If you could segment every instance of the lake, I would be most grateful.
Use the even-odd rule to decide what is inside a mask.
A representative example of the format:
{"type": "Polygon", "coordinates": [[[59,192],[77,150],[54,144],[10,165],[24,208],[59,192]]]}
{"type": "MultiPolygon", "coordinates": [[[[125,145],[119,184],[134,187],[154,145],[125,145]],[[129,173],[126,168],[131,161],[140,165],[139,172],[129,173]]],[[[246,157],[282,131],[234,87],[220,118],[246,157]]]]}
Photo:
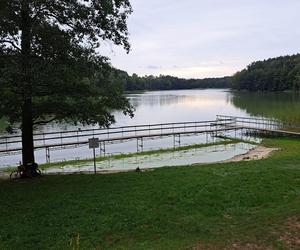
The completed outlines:
{"type": "Polygon", "coordinates": [[[182,90],[146,92],[142,94],[134,94],[128,95],[132,103],[136,108],[135,117],[132,119],[125,117],[120,113],[116,113],[118,125],[126,125],[145,124],[171,122],[191,121],[214,120],[218,114],[249,117],[250,116],[262,117],[279,119],[287,122],[300,123],[300,94],[291,92],[277,93],[260,93],[238,92],[232,92],[226,89],[207,89],[205,90],[182,90]]]}
{"type": "MultiPolygon", "coordinates": [[[[253,116],[281,119],[287,121],[300,123],[300,96],[296,93],[260,93],[238,92],[232,92],[226,89],[209,89],[203,90],[198,89],[194,90],[184,90],[158,91],[146,92],[138,94],[129,94],[128,97],[136,109],[134,118],[125,117],[121,112],[115,112],[115,115],[117,123],[113,126],[121,126],[175,122],[180,122],[214,120],[218,114],[221,115],[244,116],[246,117],[253,116]]],[[[55,161],[59,161],[67,159],[83,158],[90,157],[90,151],[86,148],[80,148],[78,149],[69,149],[64,152],[56,151],[51,152],[51,159],[55,161]]],[[[38,129],[45,132],[74,129],[81,127],[68,124],[51,124],[38,129]]],[[[19,163],[20,155],[0,157],[1,166],[19,163]]],[[[111,153],[132,152],[136,147],[134,142],[132,146],[128,145],[118,146],[111,147],[111,153]]],[[[149,142],[148,149],[154,149],[163,146],[171,146],[171,142],[167,141],[149,142]]],[[[38,151],[36,154],[38,162],[45,162],[45,151],[38,151]]],[[[193,143],[192,139],[188,139],[185,144],[193,143]]]]}

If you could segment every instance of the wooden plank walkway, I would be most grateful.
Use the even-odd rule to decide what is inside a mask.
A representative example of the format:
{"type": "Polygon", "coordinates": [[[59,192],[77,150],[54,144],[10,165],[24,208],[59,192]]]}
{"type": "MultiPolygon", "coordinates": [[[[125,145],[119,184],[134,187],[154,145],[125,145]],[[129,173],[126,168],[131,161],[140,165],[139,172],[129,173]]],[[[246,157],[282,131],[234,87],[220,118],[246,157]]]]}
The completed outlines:
{"type": "MultiPolygon", "coordinates": [[[[151,125],[129,126],[123,128],[135,128],[135,130],[121,131],[112,132],[108,133],[108,135],[126,132],[135,132],[144,131],[144,134],[136,135],[128,135],[104,138],[100,138],[98,142],[102,143],[127,140],[161,137],[186,135],[191,134],[217,134],[220,132],[244,130],[242,129],[258,131],[265,133],[276,134],[286,136],[300,137],[300,133],[278,129],[272,128],[263,128],[252,126],[241,124],[243,125],[237,125],[239,123],[235,117],[227,116],[219,116],[224,118],[218,120],[212,121],[194,122],[182,123],[175,123],[159,124],[160,126],[167,125],[173,125],[173,127],[169,127],[161,128],[160,132],[151,134],[150,131],[160,130],[159,128],[152,127],[158,125],[151,125]],[[178,128],[183,129],[194,128],[195,126],[195,130],[166,132],[163,130],[169,130],[178,128]],[[136,128],[143,127],[149,127],[149,128],[140,130],[136,128]],[[184,126],[175,126],[179,124],[184,124],[184,126]]],[[[62,138],[59,137],[55,138],[48,138],[51,139],[58,139],[73,138],[77,141],[64,142],[44,143],[44,144],[35,146],[35,150],[42,149],[57,148],[61,147],[62,148],[72,146],[84,145],[88,144],[88,139],[81,140],[75,135],[71,136],[67,136],[62,138]]],[[[10,148],[8,147],[4,148],[0,148],[0,153],[9,153],[21,151],[22,149],[21,145],[10,148]]],[[[97,138],[98,133],[94,134],[89,134],[84,136],[92,136],[97,138]]],[[[248,124],[252,124],[255,122],[251,122],[251,118],[242,118],[250,120],[248,124]]],[[[267,123],[263,123],[264,124],[269,127],[270,123],[266,119],[267,123]]],[[[43,139],[37,139],[38,142],[43,139]]],[[[261,123],[259,122],[257,125],[260,125],[261,123]]],[[[257,119],[260,121],[263,119],[257,119]]],[[[15,143],[14,141],[9,143],[15,143]]]]}
{"type": "MultiPolygon", "coordinates": [[[[175,132],[162,133],[152,134],[146,133],[148,134],[139,135],[125,136],[99,139],[99,142],[102,143],[115,141],[119,141],[136,139],[160,137],[175,136],[191,134],[215,133],[226,131],[236,130],[235,129],[234,127],[230,127],[226,128],[202,130],[175,132]]],[[[78,141],[62,143],[51,144],[35,146],[35,149],[51,148],[60,147],[74,146],[79,145],[83,145],[88,144],[88,140],[83,140],[85,141],[78,141]]],[[[22,150],[22,146],[17,148],[7,149],[0,149],[0,153],[13,152],[22,150]]]]}

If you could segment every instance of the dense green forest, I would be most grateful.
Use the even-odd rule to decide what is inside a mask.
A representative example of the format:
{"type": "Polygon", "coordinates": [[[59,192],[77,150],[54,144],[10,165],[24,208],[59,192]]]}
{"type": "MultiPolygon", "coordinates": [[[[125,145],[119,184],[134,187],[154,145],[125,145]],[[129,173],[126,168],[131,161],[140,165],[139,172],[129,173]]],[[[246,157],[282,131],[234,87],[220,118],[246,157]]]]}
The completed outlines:
{"type": "Polygon", "coordinates": [[[258,61],[251,64],[245,69],[240,72],[236,73],[231,79],[231,84],[232,88],[239,90],[262,91],[271,91],[300,90],[300,54],[289,56],[283,56],[262,61],[258,61]]]}
{"type": "Polygon", "coordinates": [[[245,69],[237,73],[231,77],[216,78],[196,79],[186,79],[170,76],[159,75],[158,77],[154,76],[147,76],[141,77],[135,74],[131,76],[126,72],[117,69],[113,69],[111,77],[116,81],[122,83],[124,90],[128,91],[151,90],[162,90],[185,89],[208,88],[231,88],[239,90],[260,91],[271,91],[300,90],[300,54],[280,57],[255,62],[251,64],[245,69]]]}
{"type": "Polygon", "coordinates": [[[229,77],[217,78],[195,79],[187,79],[179,78],[171,76],[167,76],[161,75],[157,77],[155,76],[149,76],[139,77],[138,75],[134,74],[130,77],[127,72],[116,69],[112,71],[111,77],[117,82],[122,83],[124,90],[129,91],[152,90],[162,90],[185,89],[208,88],[228,88],[230,85],[229,77]]]}

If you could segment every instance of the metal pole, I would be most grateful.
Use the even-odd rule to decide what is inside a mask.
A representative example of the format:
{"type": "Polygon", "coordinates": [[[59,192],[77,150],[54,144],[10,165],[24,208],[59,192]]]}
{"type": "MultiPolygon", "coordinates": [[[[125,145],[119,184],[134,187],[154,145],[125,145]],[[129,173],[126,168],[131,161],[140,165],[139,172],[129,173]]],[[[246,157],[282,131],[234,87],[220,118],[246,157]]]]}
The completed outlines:
{"type": "Polygon", "coordinates": [[[94,165],[94,174],[98,173],[97,172],[96,167],[96,157],[95,146],[93,149],[94,165]]]}
{"type": "Polygon", "coordinates": [[[175,134],[173,134],[173,146],[174,150],[176,147],[175,142],[176,144],[175,139],[175,134]]]}
{"type": "Polygon", "coordinates": [[[102,142],[99,142],[99,145],[100,157],[102,157],[102,142]]]}
{"type": "Polygon", "coordinates": [[[50,151],[49,147],[46,147],[46,163],[50,163],[50,151]]]}

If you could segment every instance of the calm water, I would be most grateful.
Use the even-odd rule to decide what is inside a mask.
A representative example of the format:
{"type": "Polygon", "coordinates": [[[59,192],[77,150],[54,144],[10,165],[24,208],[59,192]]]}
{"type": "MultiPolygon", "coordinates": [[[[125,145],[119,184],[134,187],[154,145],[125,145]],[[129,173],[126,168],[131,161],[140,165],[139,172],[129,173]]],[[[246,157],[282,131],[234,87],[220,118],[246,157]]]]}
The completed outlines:
{"type": "MultiPolygon", "coordinates": [[[[115,115],[117,123],[113,126],[119,126],[160,123],[190,121],[214,120],[218,114],[238,116],[255,116],[282,119],[282,120],[300,123],[300,93],[260,93],[238,92],[231,92],[226,89],[208,89],[206,90],[183,90],[161,91],[155,91],[138,94],[131,94],[127,96],[136,109],[134,118],[132,119],[123,115],[122,112],[115,112],[115,115]]],[[[68,124],[61,124],[59,125],[54,123],[38,129],[41,131],[53,131],[75,129],[81,126],[75,126],[68,124]]]]}
{"type": "Polygon", "coordinates": [[[130,98],[131,102],[136,108],[135,117],[132,119],[125,117],[119,113],[116,114],[118,124],[131,124],[142,124],[159,123],[172,122],[191,121],[214,120],[218,114],[223,114],[241,116],[246,116],[247,112],[235,106],[232,101],[233,94],[225,90],[208,89],[210,90],[184,90],[146,92],[142,94],[134,94],[127,96],[130,98]]]}
{"type": "MultiPolygon", "coordinates": [[[[131,94],[127,96],[136,109],[133,120],[119,112],[114,113],[117,121],[116,126],[163,123],[172,122],[193,121],[214,120],[218,114],[238,116],[260,116],[276,118],[294,122],[300,122],[300,99],[299,94],[293,93],[247,93],[231,92],[227,90],[221,90],[211,89],[207,90],[189,90],[167,91],[159,91],[147,92],[140,94],[131,94]]],[[[51,151],[51,161],[59,161],[68,159],[83,158],[91,157],[91,152],[85,147],[80,148],[61,151],[51,151]]],[[[129,152],[133,152],[136,148],[136,142],[109,146],[110,153],[129,152]]],[[[74,126],[67,124],[52,124],[39,129],[41,131],[51,131],[76,129],[80,126],[74,126]]],[[[162,147],[168,147],[172,146],[172,137],[163,141],[150,141],[144,146],[149,149],[156,149],[162,147]]],[[[0,157],[0,166],[15,164],[19,162],[21,158],[19,154],[12,156],[0,157]]],[[[43,150],[36,152],[37,162],[45,162],[45,152],[43,150]]],[[[188,138],[183,140],[183,144],[199,143],[199,138],[188,138]]]]}

